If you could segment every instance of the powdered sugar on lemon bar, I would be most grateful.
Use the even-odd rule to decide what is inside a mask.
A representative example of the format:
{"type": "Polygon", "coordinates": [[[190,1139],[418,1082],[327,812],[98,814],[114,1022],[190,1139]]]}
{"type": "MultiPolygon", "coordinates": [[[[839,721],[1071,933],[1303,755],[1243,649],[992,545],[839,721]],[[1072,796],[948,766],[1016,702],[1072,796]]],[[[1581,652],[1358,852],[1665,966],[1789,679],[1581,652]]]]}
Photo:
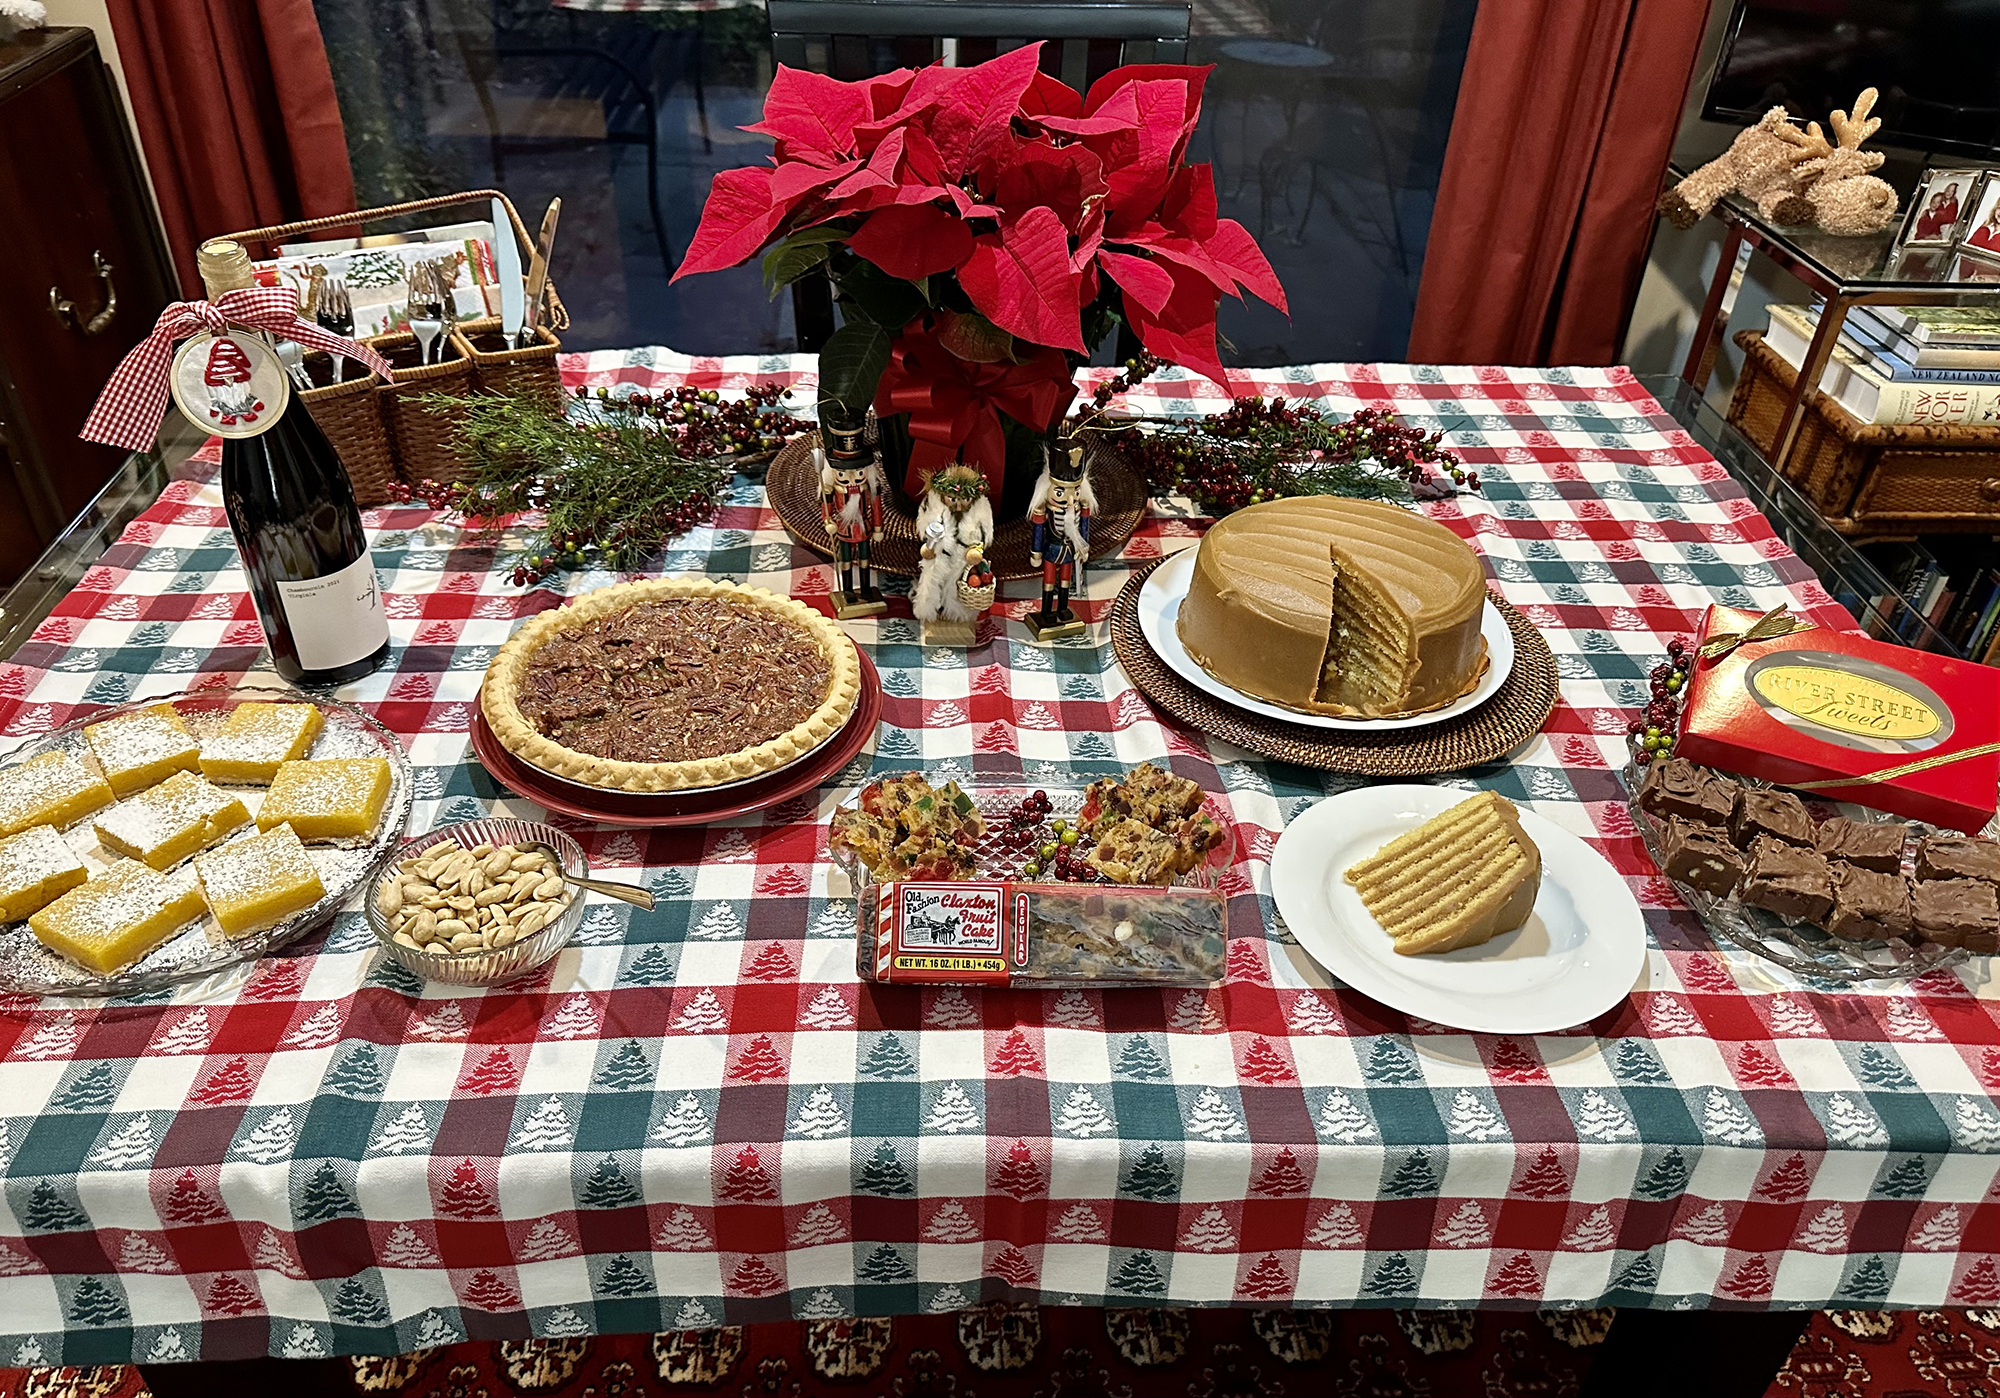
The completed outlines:
{"type": "Polygon", "coordinates": [[[290,825],[280,825],[268,831],[197,856],[194,863],[208,907],[226,935],[234,937],[268,926],[319,901],[326,893],[314,863],[290,825]]]}
{"type": "Polygon", "coordinates": [[[86,869],[57,830],[43,824],[0,840],[0,922],[12,922],[28,917],[71,888],[86,882],[86,869]]]}
{"type": "Polygon", "coordinates": [[[217,788],[197,772],[181,771],[102,814],[94,824],[100,842],[115,853],[142,861],[158,871],[166,869],[249,822],[251,817],[239,797],[217,788]]]}
{"type": "Polygon", "coordinates": [[[20,764],[0,768],[0,834],[12,834],[40,824],[63,828],[112,802],[114,794],[109,784],[65,751],[49,751],[20,764]]]}
{"type": "Polygon", "coordinates": [[[85,736],[113,791],[122,798],[157,784],[177,770],[198,770],[200,745],[189,732],[176,709],[169,703],[157,703],[138,711],[84,727],[85,736]]]}
{"type": "Polygon", "coordinates": [[[269,784],[282,763],[305,758],[325,722],[317,706],[307,703],[251,701],[238,704],[229,714],[218,731],[201,744],[200,766],[210,781],[231,784],[269,784]]]}

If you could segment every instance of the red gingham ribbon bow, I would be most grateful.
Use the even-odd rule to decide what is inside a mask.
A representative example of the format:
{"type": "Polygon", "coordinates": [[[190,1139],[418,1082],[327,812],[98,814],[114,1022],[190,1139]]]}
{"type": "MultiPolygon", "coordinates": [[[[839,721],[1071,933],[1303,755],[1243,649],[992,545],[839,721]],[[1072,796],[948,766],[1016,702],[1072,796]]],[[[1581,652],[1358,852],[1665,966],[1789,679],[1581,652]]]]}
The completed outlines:
{"type": "Polygon", "coordinates": [[[102,392],[79,435],[83,439],[137,452],[151,448],[170,394],[168,372],[175,344],[201,330],[220,332],[229,324],[269,331],[302,346],[356,359],[388,381],[392,378],[389,364],[375,351],[299,317],[296,292],[282,287],[231,290],[215,301],[191,301],[168,304],[147,337],[127,353],[102,392]]]}

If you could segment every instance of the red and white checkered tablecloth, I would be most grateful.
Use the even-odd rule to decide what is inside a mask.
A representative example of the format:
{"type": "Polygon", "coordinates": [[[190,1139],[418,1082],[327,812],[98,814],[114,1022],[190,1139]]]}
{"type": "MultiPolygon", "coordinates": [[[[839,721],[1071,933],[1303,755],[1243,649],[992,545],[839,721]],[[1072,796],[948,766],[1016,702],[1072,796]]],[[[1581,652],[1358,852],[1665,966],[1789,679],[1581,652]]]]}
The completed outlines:
{"type": "MultiPolygon", "coordinates": [[[[1622,727],[1668,637],[1689,632],[1710,601],[1849,621],[1728,479],[1622,371],[1319,365],[1239,372],[1234,387],[1348,408],[1378,402],[1447,433],[1486,490],[1431,509],[1486,557],[1496,585],[1544,630],[1561,666],[1562,699],[1545,733],[1508,764],[1452,775],[1446,785],[1497,788],[1603,850],[1641,898],[1652,943],[1645,981],[1621,1008],[1562,1035],[1476,1036],[1404,1017],[1326,979],[1272,922],[1266,861],[1287,819],[1354,781],[1269,762],[1162,721],[1120,671],[1102,636],[1038,648],[1018,623],[971,652],[925,650],[901,600],[882,621],[849,624],[883,673],[884,722],[868,753],[812,798],[708,829],[649,833],[575,826],[594,862],[652,884],[657,913],[593,906],[578,942],[529,982],[482,994],[421,985],[378,957],[359,912],[225,984],[114,1004],[0,1003],[1,1364],[380,1352],[475,1338],[641,1331],[782,1317],[949,1310],[999,1295],[1088,1304],[1843,1306],[1993,1304],[2000,1223],[2000,1026],[1990,962],[1882,992],[1800,984],[1711,941],[1652,870],[1622,804],[1622,727]],[[858,779],[913,766],[1063,782],[1148,760],[1167,761],[1227,802],[1248,860],[1233,870],[1229,983],[1213,992],[986,992],[858,985],[850,903],[827,894],[825,819],[858,779]]],[[[133,525],[0,674],[0,724],[18,738],[121,699],[237,680],[266,666],[214,483],[179,482],[133,525]]],[[[519,621],[559,598],[508,586],[493,554],[421,508],[369,512],[396,643],[390,664],[344,691],[405,738],[418,774],[416,824],[533,806],[498,788],[469,755],[466,727],[484,666],[519,621]]],[[[824,597],[831,570],[787,539],[758,488],[739,482],[715,522],[680,540],[661,564],[824,597]]],[[[809,387],[810,360],[700,359],[646,350],[566,358],[571,383],[732,388],[767,378],[809,387]]],[[[1114,564],[1091,570],[1085,615],[1098,621],[1134,563],[1192,542],[1201,523],[1165,506],[1114,564]]],[[[1169,376],[1139,394],[1149,410],[1202,412],[1223,401],[1213,385],[1169,376]]]]}

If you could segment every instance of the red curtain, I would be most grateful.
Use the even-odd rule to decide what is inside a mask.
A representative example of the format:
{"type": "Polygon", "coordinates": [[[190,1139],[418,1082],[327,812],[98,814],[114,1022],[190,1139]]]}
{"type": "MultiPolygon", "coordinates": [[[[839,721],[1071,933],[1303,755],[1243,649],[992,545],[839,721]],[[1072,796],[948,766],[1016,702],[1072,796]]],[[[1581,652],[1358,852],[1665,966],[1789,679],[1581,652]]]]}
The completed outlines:
{"type": "Polygon", "coordinates": [[[1708,0],[1510,0],[1478,6],[1455,111],[1428,241],[1408,356],[1413,363],[1606,364],[1613,362],[1643,266],[1660,176],[1670,152],[1709,9],[1708,0]]]}
{"type": "Polygon", "coordinates": [[[186,295],[202,294],[194,252],[200,241],[221,233],[354,209],[355,196],[344,131],[322,36],[310,0],[108,0],[108,7],[167,238],[186,295]]]}

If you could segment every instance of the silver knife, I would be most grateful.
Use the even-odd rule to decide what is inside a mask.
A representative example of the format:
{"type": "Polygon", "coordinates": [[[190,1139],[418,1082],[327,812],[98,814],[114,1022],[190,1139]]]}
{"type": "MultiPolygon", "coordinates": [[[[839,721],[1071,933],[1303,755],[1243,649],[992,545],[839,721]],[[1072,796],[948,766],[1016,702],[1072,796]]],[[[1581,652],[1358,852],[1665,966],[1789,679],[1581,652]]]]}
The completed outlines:
{"type": "Polygon", "coordinates": [[[523,326],[525,298],[520,249],[514,227],[501,200],[492,199],[493,252],[500,295],[500,308],[503,335],[508,346],[513,346],[523,326]]]}
{"type": "Polygon", "coordinates": [[[553,198],[543,219],[528,273],[525,316],[520,344],[524,347],[533,343],[535,330],[539,322],[541,305],[548,277],[549,259],[561,208],[561,198],[553,198]]]}

